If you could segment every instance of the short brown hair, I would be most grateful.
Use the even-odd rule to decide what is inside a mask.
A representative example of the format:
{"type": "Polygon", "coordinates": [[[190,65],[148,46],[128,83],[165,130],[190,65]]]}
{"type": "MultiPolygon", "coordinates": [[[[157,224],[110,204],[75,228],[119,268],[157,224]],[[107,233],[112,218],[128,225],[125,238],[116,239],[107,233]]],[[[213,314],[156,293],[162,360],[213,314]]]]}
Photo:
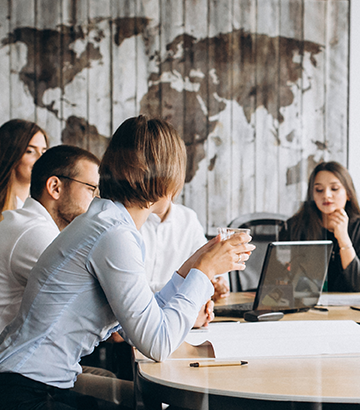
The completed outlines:
{"type": "Polygon", "coordinates": [[[136,117],[130,118],[123,122],[114,134],[100,164],[100,182],[99,186],[101,197],[121,202],[126,206],[131,205],[137,205],[144,208],[164,197],[169,195],[173,197],[179,193],[183,186],[185,178],[186,162],[186,155],[185,144],[176,131],[170,124],[161,119],[149,119],[143,115],[136,117]]]}
{"type": "MultiPolygon", "coordinates": [[[[31,177],[30,193],[31,197],[39,201],[46,186],[47,181],[50,177],[55,176],[69,178],[76,178],[78,171],[77,165],[80,160],[85,160],[93,163],[99,165],[100,162],[97,157],[88,151],[85,150],[78,147],[66,145],[58,145],[47,150],[35,163],[32,170],[31,177]]],[[[63,184],[67,184],[66,179],[63,184]]]]}

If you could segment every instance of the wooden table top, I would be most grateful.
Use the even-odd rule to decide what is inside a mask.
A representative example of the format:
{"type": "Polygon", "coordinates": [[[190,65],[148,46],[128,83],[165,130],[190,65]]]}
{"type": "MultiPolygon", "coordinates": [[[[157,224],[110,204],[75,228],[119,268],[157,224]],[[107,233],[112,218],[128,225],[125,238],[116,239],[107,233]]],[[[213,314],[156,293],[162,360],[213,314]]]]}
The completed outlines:
{"type": "MultiPolygon", "coordinates": [[[[308,311],[293,313],[286,313],[282,319],[282,321],[303,320],[353,320],[360,323],[360,310],[356,310],[352,309],[348,306],[332,306],[322,307],[321,305],[320,309],[327,309],[327,311],[321,310],[317,307],[314,309],[309,309],[308,311]]],[[[229,297],[222,299],[217,302],[218,306],[239,303],[247,303],[252,301],[255,296],[255,292],[241,292],[237,293],[230,293],[229,297]]],[[[231,317],[217,317],[214,321],[244,321],[242,319],[231,317]]]]}
{"type": "MultiPolygon", "coordinates": [[[[189,392],[193,392],[247,399],[301,402],[360,403],[360,355],[344,356],[325,356],[290,358],[252,358],[247,366],[205,367],[199,368],[192,368],[188,365],[195,358],[211,357],[212,350],[205,347],[194,347],[184,342],[169,359],[161,363],[156,363],[137,353],[137,359],[139,371],[144,379],[156,384],[189,392]]],[[[360,311],[354,310],[347,306],[331,307],[326,311],[310,310],[305,312],[286,314],[282,320],[352,320],[360,322],[360,311]]],[[[251,295],[235,294],[220,303],[233,303],[251,297],[251,295]]]]}
{"type": "Polygon", "coordinates": [[[145,359],[139,360],[139,368],[143,377],[154,383],[188,391],[251,399],[261,400],[315,402],[348,403],[360,403],[360,355],[351,357],[333,357],[283,358],[250,359],[248,366],[234,366],[189,368],[190,359],[169,359],[161,363],[155,363],[145,359]]]}

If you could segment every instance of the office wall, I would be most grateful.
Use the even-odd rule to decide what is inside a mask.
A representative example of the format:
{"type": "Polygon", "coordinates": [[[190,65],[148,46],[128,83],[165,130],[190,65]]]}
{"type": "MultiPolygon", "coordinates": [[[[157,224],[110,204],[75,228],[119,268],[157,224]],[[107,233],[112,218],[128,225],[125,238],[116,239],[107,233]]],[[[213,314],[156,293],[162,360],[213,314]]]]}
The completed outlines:
{"type": "Polygon", "coordinates": [[[353,179],[357,193],[360,194],[360,119],[360,78],[359,74],[360,64],[360,50],[359,46],[360,42],[360,27],[359,23],[360,19],[360,1],[351,1],[350,18],[350,46],[349,87],[349,145],[348,150],[349,156],[348,163],[348,167],[353,179]]]}
{"type": "Polygon", "coordinates": [[[194,209],[207,232],[212,235],[217,226],[224,225],[240,214],[257,211],[278,212],[292,214],[304,197],[308,174],[318,161],[333,159],[347,165],[348,155],[348,112],[349,0],[341,0],[25,0],[0,0],[0,80],[2,96],[0,100],[0,122],[19,117],[36,121],[49,132],[52,144],[71,143],[87,148],[101,156],[112,133],[125,118],[143,113],[162,116],[174,124],[186,142],[188,153],[187,179],[180,201],[194,209]]]}

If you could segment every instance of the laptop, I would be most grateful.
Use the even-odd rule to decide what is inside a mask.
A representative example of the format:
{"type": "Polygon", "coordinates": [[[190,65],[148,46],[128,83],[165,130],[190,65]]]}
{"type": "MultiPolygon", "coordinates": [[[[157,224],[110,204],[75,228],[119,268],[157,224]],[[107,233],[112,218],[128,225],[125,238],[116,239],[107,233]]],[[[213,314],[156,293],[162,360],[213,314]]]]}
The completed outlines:
{"type": "MultiPolygon", "coordinates": [[[[292,241],[272,242],[268,244],[256,293],[253,302],[215,306],[214,311],[216,316],[243,317],[245,312],[264,310],[287,313],[306,310],[316,305],[320,296],[326,276],[333,244],[331,240],[319,240],[317,241],[292,241]]],[[[250,257],[257,257],[255,253],[250,257]]]]}

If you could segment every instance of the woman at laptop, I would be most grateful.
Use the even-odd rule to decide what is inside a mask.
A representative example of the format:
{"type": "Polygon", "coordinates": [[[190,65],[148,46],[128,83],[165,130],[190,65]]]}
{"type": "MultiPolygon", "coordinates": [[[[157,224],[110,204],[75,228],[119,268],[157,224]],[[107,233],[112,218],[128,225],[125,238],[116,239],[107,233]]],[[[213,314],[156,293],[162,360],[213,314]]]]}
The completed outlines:
{"type": "Polygon", "coordinates": [[[143,115],[125,121],[115,133],[100,165],[100,198],[95,198],[86,213],[77,218],[50,244],[32,270],[18,315],[0,335],[0,401],[3,409],[17,408],[26,409],[78,409],[77,400],[70,390],[81,368],[78,362],[82,356],[90,353],[98,343],[117,331],[148,357],[158,361],[163,360],[177,348],[193,325],[201,308],[215,290],[211,282],[215,275],[240,268],[239,262],[246,261],[254,246],[240,243],[251,238],[247,235],[237,234],[225,242],[216,237],[201,248],[182,265],[161,291],[154,295],[147,282],[144,266],[145,248],[139,229],[151,212],[160,212],[182,189],[185,175],[186,155],[184,143],[172,126],[162,120],[149,120],[143,115]]]}
{"type": "Polygon", "coordinates": [[[327,291],[360,292],[360,209],[352,179],[347,169],[335,161],[319,163],[310,175],[306,200],[294,216],[288,220],[280,234],[280,240],[304,240],[331,239],[334,244],[332,256],[329,265],[327,279],[327,291]]]}

